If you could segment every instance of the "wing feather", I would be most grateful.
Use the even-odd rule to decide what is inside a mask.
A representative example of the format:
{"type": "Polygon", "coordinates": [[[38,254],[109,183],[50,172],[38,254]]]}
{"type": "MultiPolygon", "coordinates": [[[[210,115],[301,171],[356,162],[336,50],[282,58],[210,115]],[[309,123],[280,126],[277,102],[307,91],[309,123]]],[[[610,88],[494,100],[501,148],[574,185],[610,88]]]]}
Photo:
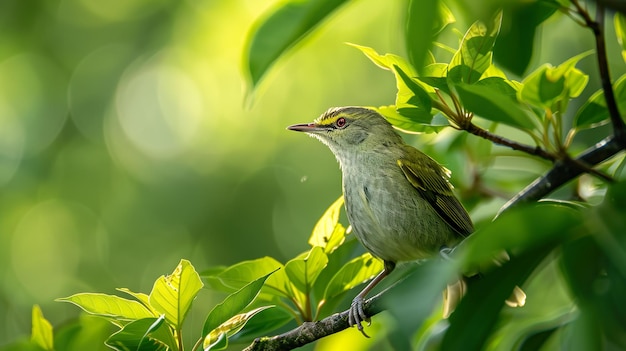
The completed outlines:
{"type": "MultiPolygon", "coordinates": [[[[455,196],[452,190],[452,186],[449,181],[450,171],[422,153],[421,157],[410,157],[414,160],[400,159],[397,162],[407,179],[430,204],[444,221],[445,220],[459,235],[465,237],[472,233],[474,229],[471,219],[463,206],[455,196]]],[[[410,152],[420,152],[412,148],[410,152]]]]}

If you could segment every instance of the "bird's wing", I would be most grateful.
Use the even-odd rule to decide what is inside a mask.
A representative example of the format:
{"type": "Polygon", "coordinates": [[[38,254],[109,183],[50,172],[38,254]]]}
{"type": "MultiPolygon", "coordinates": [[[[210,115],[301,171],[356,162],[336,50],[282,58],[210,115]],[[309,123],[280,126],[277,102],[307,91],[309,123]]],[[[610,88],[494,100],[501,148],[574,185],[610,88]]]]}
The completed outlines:
{"type": "MultiPolygon", "coordinates": [[[[412,160],[400,159],[397,162],[399,166],[408,180],[446,222],[459,234],[464,237],[472,233],[474,230],[472,222],[467,212],[452,191],[452,185],[447,181],[451,172],[426,155],[422,157],[410,157],[412,160]]],[[[410,152],[419,152],[413,148],[410,152]]]]}

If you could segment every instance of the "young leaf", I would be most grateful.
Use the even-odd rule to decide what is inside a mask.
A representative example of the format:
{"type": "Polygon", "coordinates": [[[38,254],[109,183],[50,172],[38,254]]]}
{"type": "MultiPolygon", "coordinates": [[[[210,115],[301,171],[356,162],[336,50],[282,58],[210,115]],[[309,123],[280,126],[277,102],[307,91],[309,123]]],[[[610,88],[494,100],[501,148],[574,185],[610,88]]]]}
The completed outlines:
{"type": "Polygon", "coordinates": [[[417,123],[425,124],[429,124],[432,119],[431,113],[432,103],[431,99],[428,94],[421,85],[411,78],[398,66],[394,65],[393,68],[395,74],[400,78],[404,85],[398,84],[399,88],[396,98],[396,105],[399,110],[409,108],[413,111],[412,115],[402,114],[412,119],[417,123]]]}
{"type": "Polygon", "coordinates": [[[275,272],[271,272],[263,276],[252,281],[234,293],[225,298],[222,302],[215,306],[208,315],[203,326],[203,335],[206,335],[214,329],[245,308],[256,298],[268,277],[275,272]]]}
{"type": "Polygon", "coordinates": [[[155,316],[159,314],[154,310],[150,304],[149,299],[149,295],[142,293],[137,293],[132,291],[127,288],[116,288],[117,291],[123,292],[135,298],[136,299],[152,312],[155,316]]]}
{"type": "Polygon", "coordinates": [[[623,59],[626,63],[626,18],[622,13],[616,12],[614,16],[614,25],[616,34],[618,41],[621,46],[621,51],[623,59]]]}
{"type": "Polygon", "coordinates": [[[134,350],[139,351],[158,351],[177,350],[177,346],[166,327],[164,332],[170,335],[168,344],[160,340],[151,336],[159,330],[163,325],[165,320],[164,316],[157,318],[147,318],[134,321],[126,325],[117,332],[111,335],[104,343],[115,350],[122,351],[134,350]]]}
{"type": "Polygon", "coordinates": [[[553,67],[547,63],[543,65],[526,77],[523,81],[523,86],[518,92],[518,98],[531,104],[546,109],[551,109],[556,101],[563,100],[578,96],[587,84],[588,76],[583,73],[574,67],[583,57],[590,56],[591,52],[585,52],[569,59],[557,67],[553,67]]]}
{"type": "Polygon", "coordinates": [[[458,84],[455,89],[465,108],[477,115],[489,120],[506,124],[518,128],[531,129],[535,126],[528,115],[510,95],[502,92],[502,86],[476,84],[472,85],[464,84],[458,84]]]}
{"type": "Polygon", "coordinates": [[[406,111],[406,109],[399,109],[394,105],[389,106],[382,106],[374,109],[383,116],[396,128],[408,133],[429,133],[438,132],[449,125],[445,119],[443,123],[435,123],[436,118],[432,119],[429,124],[416,123],[414,119],[410,117],[411,113],[406,111]]]}
{"type": "Polygon", "coordinates": [[[99,293],[79,293],[68,297],[56,299],[55,301],[66,302],[74,304],[90,314],[122,321],[131,321],[145,318],[156,317],[151,311],[139,302],[122,298],[114,295],[110,295],[99,293]]]}
{"type": "Polygon", "coordinates": [[[203,344],[204,350],[218,350],[226,348],[228,341],[227,339],[242,330],[248,321],[257,314],[265,310],[274,307],[272,306],[263,306],[248,312],[236,315],[226,321],[225,322],[209,332],[204,339],[203,344]]]}
{"type": "Polygon", "coordinates": [[[327,286],[325,291],[323,300],[330,300],[339,295],[371,279],[383,270],[383,265],[382,261],[373,257],[370,253],[366,253],[350,261],[339,270],[333,277],[327,286]]]}
{"type": "Polygon", "coordinates": [[[197,294],[203,286],[201,279],[189,261],[182,259],[179,264],[171,275],[159,277],[155,282],[149,298],[150,304],[158,311],[165,314],[166,320],[177,330],[181,328],[185,317],[191,306],[191,305],[197,294]]]}
{"type": "Polygon", "coordinates": [[[310,291],[316,279],[324,268],[325,268],[328,261],[328,258],[321,247],[313,247],[310,251],[291,260],[285,264],[285,272],[289,279],[296,289],[303,293],[308,294],[310,291]]]}
{"type": "Polygon", "coordinates": [[[264,18],[252,32],[244,59],[251,83],[252,88],[254,88],[278,58],[303,39],[329,15],[348,0],[293,0],[282,3],[271,15],[264,18]]]}
{"type": "Polygon", "coordinates": [[[32,311],[32,324],[31,341],[43,349],[47,351],[54,351],[53,329],[49,321],[44,318],[41,308],[37,305],[34,305],[32,311]]]}
{"type": "MultiPolygon", "coordinates": [[[[589,128],[606,123],[609,119],[609,114],[607,109],[603,90],[599,90],[593,94],[579,110],[574,121],[574,126],[579,129],[589,128]]],[[[613,88],[619,111],[626,111],[626,75],[623,75],[615,82],[613,88]]]]}
{"type": "Polygon", "coordinates": [[[448,79],[456,83],[460,82],[472,84],[478,81],[486,70],[491,66],[493,53],[492,52],[495,41],[501,27],[502,11],[499,11],[494,17],[490,23],[476,22],[469,28],[462,40],[460,47],[453,57],[448,68],[448,79]]]}
{"type": "Polygon", "coordinates": [[[339,246],[343,241],[345,237],[345,229],[339,222],[339,215],[344,203],[343,196],[340,196],[325,212],[316,224],[310,237],[308,243],[313,247],[318,246],[324,248],[324,252],[328,253],[331,252],[339,246]]]}

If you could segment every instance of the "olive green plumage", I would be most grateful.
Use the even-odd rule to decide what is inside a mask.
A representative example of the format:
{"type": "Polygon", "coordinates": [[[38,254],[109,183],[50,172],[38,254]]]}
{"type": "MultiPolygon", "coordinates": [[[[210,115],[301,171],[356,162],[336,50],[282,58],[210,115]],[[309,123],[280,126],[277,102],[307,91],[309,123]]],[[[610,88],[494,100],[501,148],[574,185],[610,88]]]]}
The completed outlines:
{"type": "Polygon", "coordinates": [[[304,132],[318,139],[329,147],[339,162],[343,177],[343,188],[346,212],[355,235],[370,252],[384,261],[385,269],[355,299],[350,310],[349,323],[357,325],[362,332],[361,322],[368,319],[363,310],[363,302],[366,295],[374,286],[394,269],[396,262],[428,258],[438,253],[442,247],[451,247],[474,230],[470,217],[453,193],[449,180],[450,172],[427,155],[406,144],[387,120],[375,111],[358,107],[331,108],[312,123],[292,125],[287,129],[304,132]]]}

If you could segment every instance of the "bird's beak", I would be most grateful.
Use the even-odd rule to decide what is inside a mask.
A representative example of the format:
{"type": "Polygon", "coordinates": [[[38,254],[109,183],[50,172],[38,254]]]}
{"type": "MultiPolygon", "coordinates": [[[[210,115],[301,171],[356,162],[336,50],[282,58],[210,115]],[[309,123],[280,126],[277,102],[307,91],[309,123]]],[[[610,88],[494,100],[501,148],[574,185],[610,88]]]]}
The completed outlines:
{"type": "Polygon", "coordinates": [[[314,133],[323,131],[327,130],[325,129],[327,128],[319,127],[314,123],[306,123],[302,124],[298,124],[292,125],[287,127],[288,130],[303,132],[310,133],[314,133]]]}

